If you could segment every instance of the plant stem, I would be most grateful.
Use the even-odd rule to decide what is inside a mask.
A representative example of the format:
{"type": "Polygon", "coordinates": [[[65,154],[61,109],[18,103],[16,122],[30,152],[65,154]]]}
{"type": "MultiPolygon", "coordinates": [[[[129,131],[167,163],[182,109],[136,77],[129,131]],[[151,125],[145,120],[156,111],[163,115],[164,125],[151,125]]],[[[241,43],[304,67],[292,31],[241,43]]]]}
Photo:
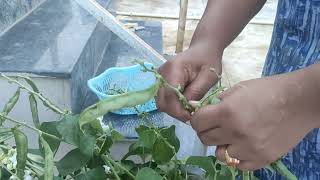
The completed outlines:
{"type": "Polygon", "coordinates": [[[242,180],[250,180],[250,172],[248,171],[243,171],[242,174],[242,180]]]}
{"type": "Polygon", "coordinates": [[[53,104],[50,100],[45,97],[40,93],[36,92],[29,88],[24,85],[18,81],[3,74],[1,72],[0,75],[1,76],[6,79],[10,82],[12,82],[16,84],[23,89],[27,90],[30,93],[36,96],[43,102],[51,108],[51,109],[60,114],[66,114],[65,112],[58,107],[53,104]]]}
{"type": "Polygon", "coordinates": [[[117,166],[125,172],[127,172],[125,173],[131,177],[131,178],[135,179],[135,176],[128,170],[120,164],[116,162],[112,159],[110,158],[106,155],[102,155],[101,157],[103,158],[105,162],[108,161],[106,162],[110,162],[114,165],[117,166]]]}
{"type": "Polygon", "coordinates": [[[153,131],[156,133],[157,137],[160,137],[165,143],[167,145],[172,149],[174,153],[174,157],[176,157],[176,154],[175,147],[170,144],[166,139],[167,138],[164,138],[157,130],[153,131]]]}
{"type": "Polygon", "coordinates": [[[112,164],[106,159],[105,160],[106,156],[102,156],[102,157],[104,161],[111,169],[111,170],[115,176],[117,180],[121,180],[114,168],[112,164]]]}
{"type": "Polygon", "coordinates": [[[143,67],[144,71],[149,72],[151,72],[155,74],[156,78],[160,80],[164,86],[174,91],[175,93],[178,97],[179,101],[181,102],[185,109],[189,111],[190,112],[194,112],[195,109],[194,108],[189,102],[186,97],[182,94],[181,89],[181,87],[177,87],[177,88],[169,84],[159,73],[156,69],[152,68],[150,69],[145,66],[144,62],[139,61],[135,61],[138,63],[143,67]]]}
{"type": "Polygon", "coordinates": [[[31,126],[24,122],[20,122],[17,120],[15,120],[11,118],[0,113],[0,117],[3,118],[4,118],[12,122],[17,124],[28,128],[37,132],[40,136],[44,135],[56,140],[60,141],[64,141],[63,140],[55,136],[42,131],[32,126],[31,126]]]}
{"type": "Polygon", "coordinates": [[[165,87],[169,88],[169,89],[173,90],[178,97],[179,100],[182,104],[184,108],[190,112],[194,112],[195,108],[191,105],[187,99],[182,93],[179,87],[177,88],[171,85],[161,77],[161,79],[163,82],[165,87]]]}
{"type": "Polygon", "coordinates": [[[285,166],[281,160],[277,160],[276,162],[271,163],[271,167],[277,172],[286,178],[286,179],[291,180],[297,180],[297,177],[289,171],[287,167],[285,166]]]}

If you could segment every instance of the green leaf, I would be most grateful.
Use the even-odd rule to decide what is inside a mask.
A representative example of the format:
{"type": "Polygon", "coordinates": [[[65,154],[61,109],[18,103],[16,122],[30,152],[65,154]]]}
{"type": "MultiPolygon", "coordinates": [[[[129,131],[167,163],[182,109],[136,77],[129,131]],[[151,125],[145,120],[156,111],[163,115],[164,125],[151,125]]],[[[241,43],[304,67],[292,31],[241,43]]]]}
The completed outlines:
{"type": "Polygon", "coordinates": [[[220,180],[220,179],[223,180],[234,180],[236,179],[235,170],[233,168],[223,165],[221,166],[221,170],[217,172],[216,178],[220,180]]]}
{"type": "Polygon", "coordinates": [[[35,127],[40,128],[40,124],[38,112],[37,102],[33,94],[30,93],[29,96],[29,100],[32,116],[33,122],[35,126],[35,127]]]}
{"type": "MultiPolygon", "coordinates": [[[[58,122],[54,121],[50,122],[43,122],[40,127],[40,130],[44,132],[55,136],[61,138],[60,134],[57,129],[58,122]]],[[[52,138],[51,137],[47,137],[44,133],[42,136],[46,142],[48,142],[49,145],[53,153],[55,154],[59,148],[60,144],[60,141],[52,138]]]]}
{"type": "Polygon", "coordinates": [[[107,178],[106,174],[103,168],[95,168],[97,169],[92,169],[84,173],[78,175],[73,178],[76,180],[103,180],[107,178]]]}
{"type": "Polygon", "coordinates": [[[150,168],[146,167],[138,171],[138,173],[135,179],[136,180],[163,180],[163,179],[157,172],[150,168]]]}
{"type": "Polygon", "coordinates": [[[88,135],[83,135],[83,133],[80,137],[79,147],[80,151],[82,154],[91,158],[93,156],[94,150],[94,146],[96,142],[96,138],[94,136],[88,135]]]}
{"type": "Polygon", "coordinates": [[[189,165],[197,166],[197,167],[201,168],[207,172],[207,174],[214,173],[216,172],[215,163],[215,159],[213,159],[210,157],[194,156],[192,156],[187,159],[186,164],[189,165]]]}
{"type": "Polygon", "coordinates": [[[100,148],[100,154],[104,154],[105,152],[109,152],[110,149],[113,144],[112,138],[108,136],[109,137],[106,137],[101,141],[98,142],[98,144],[100,148]]]}
{"type": "Polygon", "coordinates": [[[28,147],[28,141],[27,137],[24,133],[19,130],[15,128],[15,129],[12,130],[14,135],[16,145],[17,153],[17,176],[21,179],[23,179],[25,172],[24,172],[26,164],[27,159],[28,147]]]}
{"type": "Polygon", "coordinates": [[[80,169],[85,166],[90,159],[88,156],[84,156],[80,151],[79,149],[74,149],[65,155],[60,161],[56,163],[56,166],[58,170],[61,175],[66,175],[71,173],[75,171],[80,169]]]}
{"type": "Polygon", "coordinates": [[[175,152],[178,152],[180,147],[180,142],[177,136],[176,135],[175,131],[175,127],[173,124],[173,126],[166,128],[161,129],[160,132],[160,133],[166,140],[168,142],[173,146],[174,146],[175,150],[175,152]]]}
{"type": "Polygon", "coordinates": [[[97,131],[96,132],[103,134],[103,129],[101,125],[101,122],[97,119],[93,121],[90,123],[90,124],[93,129],[97,131]]]}
{"type": "Polygon", "coordinates": [[[57,129],[63,140],[68,143],[77,146],[80,150],[82,154],[88,156],[88,157],[92,157],[93,156],[94,146],[95,142],[96,144],[96,140],[94,136],[88,134],[84,134],[80,129],[79,124],[79,116],[77,115],[66,115],[59,123],[58,121],[57,129]]]}
{"type": "Polygon", "coordinates": [[[155,142],[153,147],[152,154],[153,159],[159,164],[166,163],[170,161],[175,154],[174,150],[175,151],[173,146],[171,146],[165,142],[162,138],[158,138],[155,142]]]}
{"type": "Polygon", "coordinates": [[[142,146],[146,147],[147,148],[152,149],[157,137],[157,135],[155,131],[156,130],[146,130],[139,133],[139,140],[142,146]]]}
{"type": "Polygon", "coordinates": [[[142,159],[147,156],[147,155],[151,153],[151,150],[147,148],[144,147],[140,142],[140,141],[134,143],[129,146],[129,150],[128,153],[121,159],[123,160],[127,159],[130,156],[135,155],[139,155],[142,159]]]}
{"type": "Polygon", "coordinates": [[[9,179],[11,175],[6,169],[2,168],[0,168],[1,174],[1,180],[9,180],[9,179]]]}
{"type": "Polygon", "coordinates": [[[176,166],[175,162],[171,161],[165,164],[159,165],[157,167],[162,170],[165,174],[169,174],[171,171],[175,170],[176,166]]]}
{"type": "Polygon", "coordinates": [[[53,153],[49,145],[45,140],[44,138],[40,137],[40,140],[44,150],[44,154],[45,159],[44,164],[45,165],[44,170],[44,180],[53,180],[54,172],[53,174],[54,162],[53,157],[53,153]]]}
{"type": "Polygon", "coordinates": [[[64,180],[62,178],[55,176],[53,180],[64,180]]]}
{"type": "MultiPolygon", "coordinates": [[[[2,114],[6,116],[7,115],[10,113],[18,101],[20,96],[20,88],[18,88],[14,95],[13,95],[5,105],[3,109],[2,114]]],[[[0,125],[2,125],[2,123],[7,119],[1,118],[0,118],[0,125]]]]}
{"type": "Polygon", "coordinates": [[[147,126],[141,125],[135,129],[138,135],[140,135],[142,132],[153,129],[147,126]]]}
{"type": "Polygon", "coordinates": [[[87,164],[87,168],[94,169],[94,168],[103,167],[101,166],[105,165],[105,163],[101,157],[99,156],[101,155],[95,155],[94,153],[94,155],[87,164]]]}
{"type": "Polygon", "coordinates": [[[61,136],[64,141],[70,144],[72,144],[76,146],[79,146],[80,138],[80,136],[82,133],[79,127],[78,120],[79,120],[79,116],[77,115],[65,115],[62,120],[58,122],[57,126],[57,130],[61,136]]]}
{"type": "Polygon", "coordinates": [[[117,131],[113,129],[112,128],[111,135],[113,142],[115,142],[120,141],[124,139],[124,136],[120,133],[117,131]]]}

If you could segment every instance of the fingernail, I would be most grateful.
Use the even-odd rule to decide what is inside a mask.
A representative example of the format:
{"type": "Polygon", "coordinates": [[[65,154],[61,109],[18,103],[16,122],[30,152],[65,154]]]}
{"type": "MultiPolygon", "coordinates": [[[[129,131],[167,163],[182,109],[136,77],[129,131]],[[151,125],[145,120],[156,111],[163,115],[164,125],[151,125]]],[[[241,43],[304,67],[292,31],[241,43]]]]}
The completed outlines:
{"type": "Polygon", "coordinates": [[[199,101],[194,101],[190,100],[189,103],[193,106],[197,106],[199,103],[199,101]]]}

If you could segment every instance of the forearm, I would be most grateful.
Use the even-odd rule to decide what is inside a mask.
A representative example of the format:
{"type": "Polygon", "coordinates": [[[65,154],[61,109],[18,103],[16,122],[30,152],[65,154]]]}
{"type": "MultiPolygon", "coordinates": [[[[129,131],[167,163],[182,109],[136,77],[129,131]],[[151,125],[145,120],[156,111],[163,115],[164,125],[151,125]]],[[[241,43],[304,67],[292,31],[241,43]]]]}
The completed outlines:
{"type": "MultiPolygon", "coordinates": [[[[264,6],[265,0],[208,0],[207,6],[203,16],[195,32],[191,43],[191,47],[197,44],[207,47],[213,46],[218,49],[222,50],[230,44],[238,35],[247,24],[254,15],[264,6]]],[[[212,49],[213,48],[207,48],[212,49]]]]}
{"type": "Polygon", "coordinates": [[[284,75],[285,81],[284,81],[286,89],[284,91],[288,93],[286,103],[292,107],[292,112],[301,118],[301,123],[309,123],[312,128],[320,128],[320,64],[315,64],[301,70],[284,75]]]}

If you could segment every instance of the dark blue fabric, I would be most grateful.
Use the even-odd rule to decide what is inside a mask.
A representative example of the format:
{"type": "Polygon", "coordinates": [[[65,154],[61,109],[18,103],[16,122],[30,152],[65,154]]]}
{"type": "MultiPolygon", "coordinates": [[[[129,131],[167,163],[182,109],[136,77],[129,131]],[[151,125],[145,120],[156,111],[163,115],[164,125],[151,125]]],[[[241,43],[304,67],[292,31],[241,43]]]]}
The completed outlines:
{"type": "MultiPolygon", "coordinates": [[[[318,62],[320,61],[320,0],[279,0],[277,13],[273,35],[270,47],[263,72],[263,76],[269,76],[289,72],[300,69],[318,62]]],[[[296,146],[293,151],[289,152],[287,156],[284,157],[283,161],[292,172],[297,176],[299,180],[320,180],[320,132],[318,128],[308,134],[299,145],[296,146]]],[[[285,179],[278,175],[268,173],[262,170],[255,173],[259,179],[285,179]]]]}

